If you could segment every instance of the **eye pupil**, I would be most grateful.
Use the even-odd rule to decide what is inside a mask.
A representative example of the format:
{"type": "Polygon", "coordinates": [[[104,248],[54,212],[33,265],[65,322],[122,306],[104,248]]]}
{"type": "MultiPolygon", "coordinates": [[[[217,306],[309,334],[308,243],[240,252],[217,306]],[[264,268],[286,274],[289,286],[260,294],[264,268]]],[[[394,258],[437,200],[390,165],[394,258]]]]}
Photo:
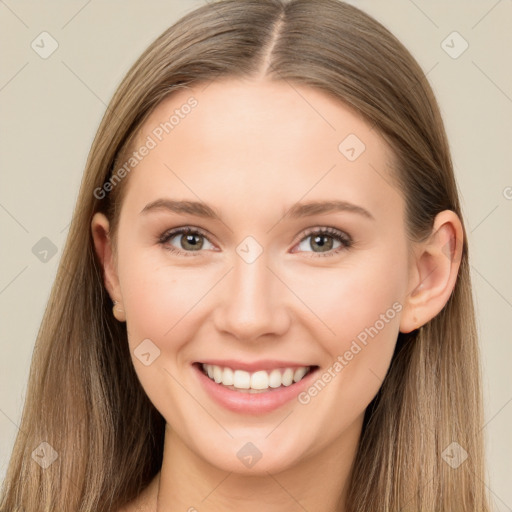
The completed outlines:
{"type": "Polygon", "coordinates": [[[196,249],[203,247],[201,242],[194,241],[195,239],[199,237],[200,239],[200,235],[190,234],[185,235],[187,236],[182,236],[182,244],[181,244],[184,249],[187,249],[186,245],[183,244],[183,240],[187,241],[184,243],[189,244],[191,244],[189,248],[196,249]]]}
{"type": "MultiPolygon", "coordinates": [[[[324,251],[328,251],[332,249],[333,243],[333,238],[327,235],[318,235],[314,237],[313,236],[314,243],[318,246],[324,251]],[[327,238],[328,242],[325,241],[327,238]],[[330,239],[330,244],[329,242],[330,239]]],[[[314,249],[313,244],[311,244],[311,248],[314,249]]]]}

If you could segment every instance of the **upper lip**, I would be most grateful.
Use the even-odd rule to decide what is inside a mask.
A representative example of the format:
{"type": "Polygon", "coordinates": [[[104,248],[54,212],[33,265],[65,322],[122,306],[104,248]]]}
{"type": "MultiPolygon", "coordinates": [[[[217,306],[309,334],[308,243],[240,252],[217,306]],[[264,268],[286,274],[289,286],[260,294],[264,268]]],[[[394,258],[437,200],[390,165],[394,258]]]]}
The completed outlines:
{"type": "Polygon", "coordinates": [[[270,370],[278,368],[288,368],[309,367],[314,365],[291,361],[273,360],[262,360],[251,362],[223,359],[224,360],[214,359],[210,359],[206,360],[202,360],[197,363],[204,364],[214,365],[222,367],[228,367],[232,369],[237,369],[252,372],[259,370],[270,370]]]}

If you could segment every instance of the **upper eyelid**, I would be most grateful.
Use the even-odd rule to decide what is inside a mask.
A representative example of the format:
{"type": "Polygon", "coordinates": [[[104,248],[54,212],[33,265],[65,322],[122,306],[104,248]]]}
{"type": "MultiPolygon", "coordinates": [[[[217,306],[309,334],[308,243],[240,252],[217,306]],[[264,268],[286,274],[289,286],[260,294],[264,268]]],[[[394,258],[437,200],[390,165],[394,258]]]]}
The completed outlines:
{"type": "Polygon", "coordinates": [[[328,226],[316,226],[318,227],[307,228],[301,232],[299,241],[306,237],[307,237],[315,233],[320,232],[324,234],[331,235],[333,236],[338,235],[342,238],[347,238],[352,241],[352,238],[346,231],[328,226]]]}

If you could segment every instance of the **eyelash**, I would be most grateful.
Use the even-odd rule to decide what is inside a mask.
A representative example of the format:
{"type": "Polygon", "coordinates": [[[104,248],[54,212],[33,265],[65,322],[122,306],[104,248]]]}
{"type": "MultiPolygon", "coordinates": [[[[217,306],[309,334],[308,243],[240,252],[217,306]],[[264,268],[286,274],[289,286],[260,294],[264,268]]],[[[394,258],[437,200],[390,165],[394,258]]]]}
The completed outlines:
{"type": "MultiPolygon", "coordinates": [[[[348,249],[353,245],[352,239],[346,234],[336,229],[327,227],[323,227],[321,228],[311,228],[305,231],[298,243],[299,244],[305,239],[312,235],[328,235],[341,243],[341,246],[324,254],[320,253],[312,253],[322,257],[334,256],[343,250],[348,249]]],[[[178,255],[189,256],[198,256],[201,251],[183,251],[167,244],[168,241],[177,235],[182,234],[188,235],[192,234],[201,236],[208,239],[207,234],[199,228],[183,227],[170,230],[163,233],[158,239],[158,243],[162,245],[167,250],[178,255]],[[193,254],[197,252],[198,254],[193,254]]]]}

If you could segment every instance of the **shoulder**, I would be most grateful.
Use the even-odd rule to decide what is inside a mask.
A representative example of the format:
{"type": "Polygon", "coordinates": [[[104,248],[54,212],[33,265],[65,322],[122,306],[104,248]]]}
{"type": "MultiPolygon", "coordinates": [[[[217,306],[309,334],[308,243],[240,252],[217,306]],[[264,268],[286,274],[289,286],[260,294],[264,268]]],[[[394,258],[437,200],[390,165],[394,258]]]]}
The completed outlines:
{"type": "Polygon", "coordinates": [[[144,490],[133,500],[126,504],[122,507],[112,512],[156,512],[157,508],[157,501],[160,473],[158,473],[144,490]]]}

